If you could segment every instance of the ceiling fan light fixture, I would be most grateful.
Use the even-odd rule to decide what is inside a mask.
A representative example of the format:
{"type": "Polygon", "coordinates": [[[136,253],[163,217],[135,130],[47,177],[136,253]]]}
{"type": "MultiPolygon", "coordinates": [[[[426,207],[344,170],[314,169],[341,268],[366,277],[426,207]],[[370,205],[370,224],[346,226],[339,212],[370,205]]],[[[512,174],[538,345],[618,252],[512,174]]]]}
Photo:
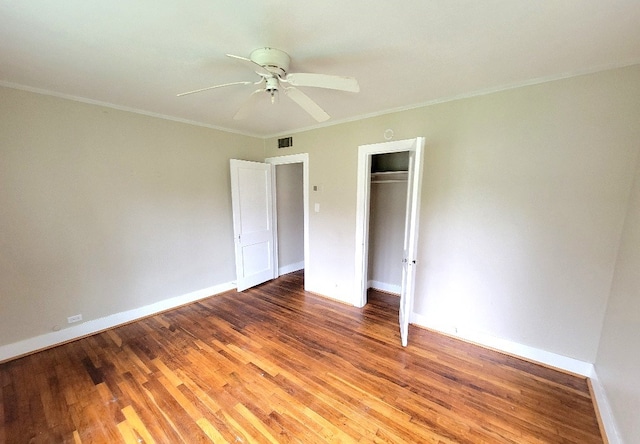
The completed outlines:
{"type": "Polygon", "coordinates": [[[265,90],[269,93],[273,94],[273,93],[278,91],[278,80],[275,76],[270,78],[266,78],[266,85],[265,90]]]}
{"type": "Polygon", "coordinates": [[[265,89],[268,94],[270,94],[271,99],[271,103],[274,104],[275,102],[275,95],[278,91],[278,85],[279,87],[278,79],[274,76],[275,77],[266,78],[266,87],[265,89]]]}

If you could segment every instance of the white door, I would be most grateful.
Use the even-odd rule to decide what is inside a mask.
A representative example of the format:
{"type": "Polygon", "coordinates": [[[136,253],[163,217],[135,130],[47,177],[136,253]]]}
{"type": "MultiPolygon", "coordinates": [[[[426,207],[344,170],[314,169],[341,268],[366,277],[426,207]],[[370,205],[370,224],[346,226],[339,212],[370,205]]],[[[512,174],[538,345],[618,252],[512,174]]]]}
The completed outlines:
{"type": "Polygon", "coordinates": [[[402,346],[407,346],[408,340],[408,328],[413,305],[416,267],[417,234],[419,210],[419,202],[421,184],[422,148],[409,152],[409,162],[406,211],[405,222],[403,266],[401,294],[399,312],[399,320],[402,346]]]}
{"type": "Polygon", "coordinates": [[[274,251],[275,233],[273,221],[272,188],[272,166],[266,163],[254,162],[232,159],[230,162],[233,220],[237,283],[237,290],[242,291],[276,277],[275,268],[274,251]]]}

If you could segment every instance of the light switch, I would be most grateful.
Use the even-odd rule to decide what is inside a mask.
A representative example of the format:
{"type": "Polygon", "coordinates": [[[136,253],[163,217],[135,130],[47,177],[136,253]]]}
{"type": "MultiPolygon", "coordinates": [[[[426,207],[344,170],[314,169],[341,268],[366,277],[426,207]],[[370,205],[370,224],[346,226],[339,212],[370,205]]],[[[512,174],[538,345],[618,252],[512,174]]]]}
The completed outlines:
{"type": "Polygon", "coordinates": [[[314,206],[314,211],[316,212],[320,212],[320,205],[319,203],[315,203],[314,206]]]}

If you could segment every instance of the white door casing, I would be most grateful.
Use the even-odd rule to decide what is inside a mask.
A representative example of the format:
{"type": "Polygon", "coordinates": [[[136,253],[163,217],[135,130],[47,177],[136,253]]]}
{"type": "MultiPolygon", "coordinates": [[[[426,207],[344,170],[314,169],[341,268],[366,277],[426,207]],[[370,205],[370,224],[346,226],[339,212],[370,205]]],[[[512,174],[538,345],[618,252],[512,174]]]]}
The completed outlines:
{"type": "Polygon", "coordinates": [[[236,265],[237,287],[238,291],[242,291],[276,277],[276,266],[274,245],[275,241],[275,233],[273,219],[272,188],[272,168],[271,164],[230,159],[233,223],[236,265]]]}
{"type": "Polygon", "coordinates": [[[406,347],[408,340],[408,326],[413,304],[415,285],[415,272],[419,217],[420,191],[421,191],[424,137],[419,138],[360,146],[358,153],[357,198],[356,221],[356,262],[355,271],[356,287],[354,305],[361,308],[367,303],[367,284],[368,252],[370,187],[371,177],[371,155],[395,152],[410,151],[410,165],[408,174],[407,205],[405,227],[402,285],[399,318],[402,345],[406,347]]]}

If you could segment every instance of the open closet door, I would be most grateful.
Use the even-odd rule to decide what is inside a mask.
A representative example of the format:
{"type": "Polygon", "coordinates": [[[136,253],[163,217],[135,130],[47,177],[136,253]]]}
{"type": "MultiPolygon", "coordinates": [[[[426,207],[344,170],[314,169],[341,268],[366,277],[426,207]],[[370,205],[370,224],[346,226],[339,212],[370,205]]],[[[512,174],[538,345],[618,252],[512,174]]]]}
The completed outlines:
{"type": "Polygon", "coordinates": [[[271,164],[230,159],[233,222],[237,284],[237,290],[242,291],[276,277],[275,270],[274,250],[275,234],[273,219],[272,190],[272,168],[271,164]]]}
{"type": "Polygon", "coordinates": [[[415,144],[409,152],[409,158],[407,200],[405,222],[404,245],[402,280],[399,314],[399,320],[402,346],[408,346],[408,328],[413,305],[415,286],[416,262],[420,196],[422,172],[422,162],[424,138],[416,138],[415,144]]]}

